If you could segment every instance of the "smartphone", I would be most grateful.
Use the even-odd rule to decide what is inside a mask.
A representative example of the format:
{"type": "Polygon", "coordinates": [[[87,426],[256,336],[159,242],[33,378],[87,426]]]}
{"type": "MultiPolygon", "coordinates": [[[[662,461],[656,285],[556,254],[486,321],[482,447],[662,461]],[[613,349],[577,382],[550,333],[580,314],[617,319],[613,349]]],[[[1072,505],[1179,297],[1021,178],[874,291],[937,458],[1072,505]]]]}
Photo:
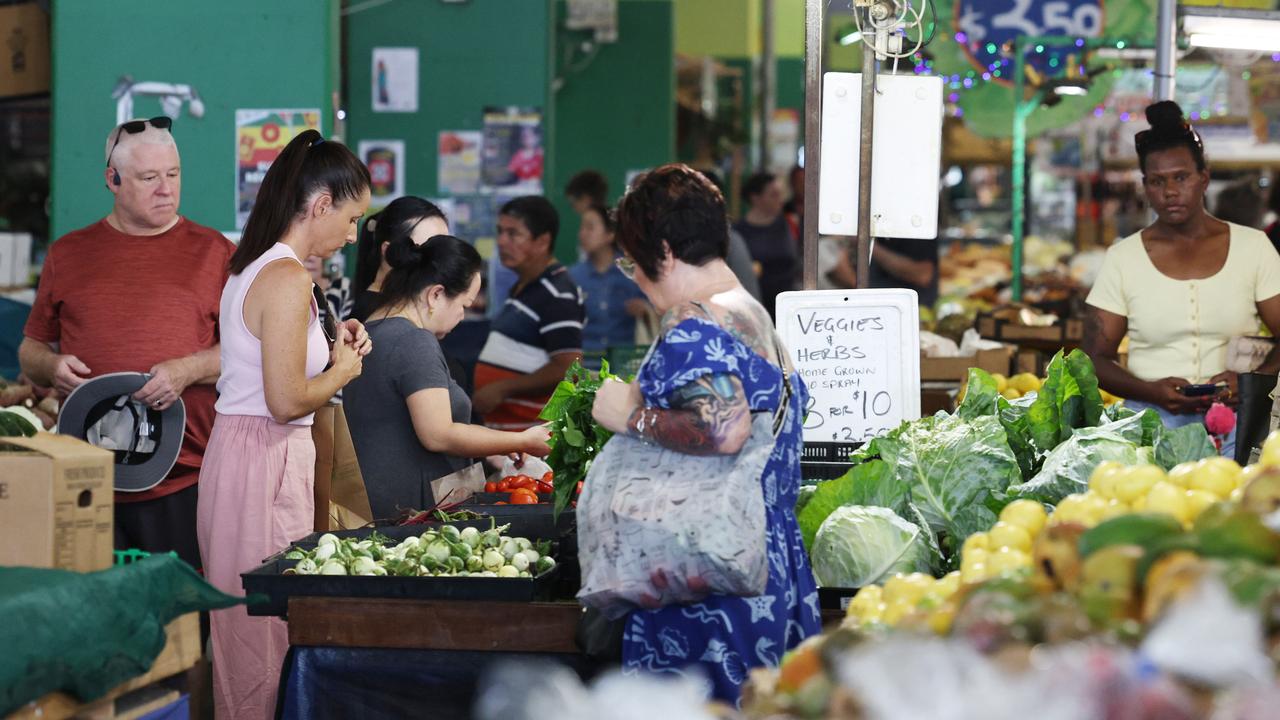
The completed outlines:
{"type": "Polygon", "coordinates": [[[1183,386],[1179,390],[1180,393],[1189,397],[1202,397],[1214,395],[1220,390],[1227,386],[1214,384],[1192,384],[1183,386]]]}

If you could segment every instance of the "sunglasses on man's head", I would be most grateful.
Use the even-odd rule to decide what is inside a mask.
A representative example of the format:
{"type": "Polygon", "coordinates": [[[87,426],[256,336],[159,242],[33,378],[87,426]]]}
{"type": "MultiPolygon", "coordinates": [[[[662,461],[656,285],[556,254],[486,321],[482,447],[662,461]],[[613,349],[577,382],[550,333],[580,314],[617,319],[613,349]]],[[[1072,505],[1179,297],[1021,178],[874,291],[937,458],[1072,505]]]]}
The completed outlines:
{"type": "Polygon", "coordinates": [[[124,134],[138,134],[144,132],[148,125],[160,130],[170,130],[173,120],[167,116],[159,116],[144,120],[136,120],[126,122],[120,125],[115,139],[107,157],[107,167],[111,167],[111,159],[115,150],[124,134]]]}

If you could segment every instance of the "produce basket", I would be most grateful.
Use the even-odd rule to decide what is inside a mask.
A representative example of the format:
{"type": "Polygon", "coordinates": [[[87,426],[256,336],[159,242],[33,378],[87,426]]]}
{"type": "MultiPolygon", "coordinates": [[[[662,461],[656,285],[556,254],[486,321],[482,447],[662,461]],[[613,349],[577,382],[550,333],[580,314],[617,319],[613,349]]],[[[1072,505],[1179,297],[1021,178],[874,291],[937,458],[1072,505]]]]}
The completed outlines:
{"type": "MultiPolygon", "coordinates": [[[[266,601],[248,605],[249,615],[286,617],[290,597],[324,597],[521,602],[553,599],[561,571],[559,565],[533,578],[508,578],[437,576],[403,577],[383,576],[283,574],[299,562],[285,557],[293,547],[315,547],[320,534],[313,534],[265,560],[262,566],[241,575],[246,595],[258,594],[266,597],[266,601]]],[[[423,526],[406,526],[375,530],[391,540],[396,541],[424,532],[423,526]]],[[[375,529],[343,532],[344,537],[369,536],[375,529]]]]}
{"type": "Polygon", "coordinates": [[[813,442],[803,444],[801,459],[801,476],[803,481],[821,481],[839,478],[853,466],[849,459],[851,454],[861,447],[862,443],[813,442]]]}
{"type": "MultiPolygon", "coordinates": [[[[487,493],[472,497],[458,507],[491,516],[499,525],[510,524],[510,533],[532,538],[553,539],[563,538],[576,530],[576,517],[573,508],[566,508],[557,519],[553,517],[554,505],[550,503],[545,503],[522,505],[498,505],[482,502],[487,493]]],[[[487,523],[479,528],[483,529],[488,527],[487,523]]],[[[507,499],[495,494],[498,499],[507,499]]]]}

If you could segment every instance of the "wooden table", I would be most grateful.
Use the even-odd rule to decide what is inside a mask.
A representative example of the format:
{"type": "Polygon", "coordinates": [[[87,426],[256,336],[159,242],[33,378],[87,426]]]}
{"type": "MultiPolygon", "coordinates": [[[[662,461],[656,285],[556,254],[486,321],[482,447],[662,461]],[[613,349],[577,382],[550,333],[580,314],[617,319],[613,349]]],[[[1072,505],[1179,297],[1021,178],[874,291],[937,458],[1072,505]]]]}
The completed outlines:
{"type": "MultiPolygon", "coordinates": [[[[578,654],[579,650],[574,640],[577,623],[583,611],[576,602],[475,602],[350,598],[294,597],[289,600],[289,636],[291,645],[401,649],[415,649],[578,654]],[[504,622],[494,622],[494,618],[503,618],[504,622]]],[[[839,623],[843,616],[841,611],[823,610],[823,624],[839,623]]]]}
{"type": "Polygon", "coordinates": [[[583,609],[575,602],[491,602],[309,597],[296,597],[289,600],[289,637],[291,645],[310,646],[546,653],[579,653],[573,635],[583,609]]]}

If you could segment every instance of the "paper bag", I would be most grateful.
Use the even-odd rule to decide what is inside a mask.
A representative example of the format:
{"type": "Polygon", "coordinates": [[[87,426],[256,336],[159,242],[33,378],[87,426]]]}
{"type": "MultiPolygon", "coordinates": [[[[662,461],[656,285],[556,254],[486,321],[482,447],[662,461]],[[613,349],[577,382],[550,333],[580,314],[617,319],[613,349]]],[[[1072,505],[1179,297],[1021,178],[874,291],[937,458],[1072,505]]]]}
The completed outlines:
{"type": "Polygon", "coordinates": [[[486,480],[483,463],[475,463],[455,472],[432,481],[431,486],[434,499],[437,504],[451,505],[470,498],[474,494],[483,491],[486,480]]]}

